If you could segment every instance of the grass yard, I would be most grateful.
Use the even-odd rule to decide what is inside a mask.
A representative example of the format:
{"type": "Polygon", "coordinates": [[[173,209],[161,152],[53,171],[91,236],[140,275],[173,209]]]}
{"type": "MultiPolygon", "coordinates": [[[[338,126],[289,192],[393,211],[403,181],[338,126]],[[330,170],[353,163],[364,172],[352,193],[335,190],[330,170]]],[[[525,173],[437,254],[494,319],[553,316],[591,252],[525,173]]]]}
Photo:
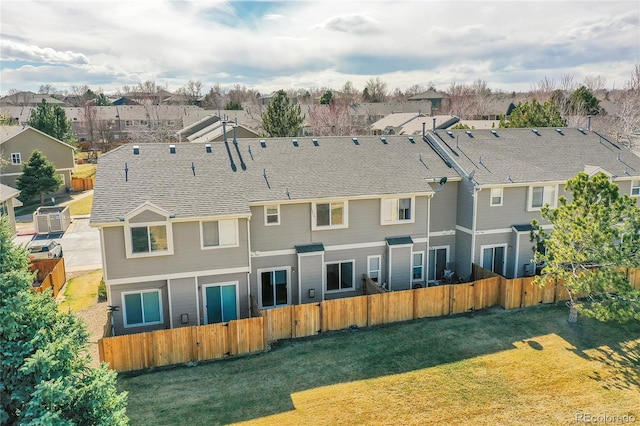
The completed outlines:
{"type": "Polygon", "coordinates": [[[65,298],[59,305],[60,310],[64,312],[70,309],[73,312],[84,310],[96,304],[98,297],[98,286],[103,275],[102,270],[97,270],[70,279],[66,285],[64,294],[65,298]]]}
{"type": "Polygon", "coordinates": [[[192,367],[183,366],[134,376],[120,375],[118,381],[119,389],[129,391],[129,415],[134,425],[225,424],[245,421],[249,424],[424,424],[488,425],[503,424],[567,424],[575,422],[577,414],[631,416],[640,422],[640,323],[606,324],[584,319],[576,326],[567,325],[567,307],[543,306],[516,311],[491,310],[474,316],[418,321],[375,328],[335,332],[313,338],[281,342],[268,353],[219,361],[192,367]]]}
{"type": "Polygon", "coordinates": [[[70,211],[71,216],[78,215],[86,215],[91,213],[93,199],[93,195],[88,195],[88,196],[80,198],[76,200],[69,203],[68,204],[70,211]]]}

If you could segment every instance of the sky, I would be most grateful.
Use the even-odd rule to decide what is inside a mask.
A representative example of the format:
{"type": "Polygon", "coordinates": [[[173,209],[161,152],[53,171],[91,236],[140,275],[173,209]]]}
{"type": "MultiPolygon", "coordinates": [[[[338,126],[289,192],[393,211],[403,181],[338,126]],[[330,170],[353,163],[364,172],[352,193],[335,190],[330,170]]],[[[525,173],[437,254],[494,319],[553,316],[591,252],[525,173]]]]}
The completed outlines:
{"type": "Polygon", "coordinates": [[[190,80],[202,82],[204,94],[216,83],[226,88],[238,83],[266,94],[279,89],[340,88],[349,80],[360,92],[371,77],[380,77],[390,90],[433,84],[439,90],[446,90],[452,82],[468,84],[482,78],[491,88],[506,91],[527,91],[544,78],[559,82],[562,76],[570,73],[578,83],[586,77],[603,76],[609,89],[623,87],[640,58],[640,1],[352,1],[248,1],[85,0],[59,1],[1,0],[0,5],[0,94],[5,95],[11,89],[36,91],[46,82],[61,91],[84,85],[108,94],[150,79],[174,92],[190,80]]]}

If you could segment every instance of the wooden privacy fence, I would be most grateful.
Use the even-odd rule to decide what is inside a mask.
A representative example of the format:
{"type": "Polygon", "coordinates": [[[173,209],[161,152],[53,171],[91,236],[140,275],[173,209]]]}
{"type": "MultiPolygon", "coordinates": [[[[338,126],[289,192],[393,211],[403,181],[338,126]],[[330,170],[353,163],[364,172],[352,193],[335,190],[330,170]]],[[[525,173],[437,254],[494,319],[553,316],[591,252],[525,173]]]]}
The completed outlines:
{"type": "Polygon", "coordinates": [[[94,179],[92,178],[78,178],[72,177],[71,181],[72,187],[74,191],[84,191],[93,189],[94,185],[94,179]]]}
{"type": "Polygon", "coordinates": [[[267,350],[271,341],[311,336],[324,332],[349,328],[353,326],[364,327],[430,317],[461,313],[497,305],[499,300],[500,278],[495,277],[466,284],[448,285],[323,301],[319,303],[286,306],[261,311],[257,317],[209,325],[178,328],[114,337],[104,337],[98,341],[100,360],[109,363],[112,369],[122,372],[175,364],[217,359],[235,355],[253,353],[267,350]]]}
{"type": "Polygon", "coordinates": [[[30,267],[31,272],[37,271],[36,278],[33,289],[36,293],[41,293],[50,288],[51,288],[53,297],[56,297],[66,282],[66,274],[64,258],[59,258],[57,259],[51,259],[33,260],[30,267]]]}

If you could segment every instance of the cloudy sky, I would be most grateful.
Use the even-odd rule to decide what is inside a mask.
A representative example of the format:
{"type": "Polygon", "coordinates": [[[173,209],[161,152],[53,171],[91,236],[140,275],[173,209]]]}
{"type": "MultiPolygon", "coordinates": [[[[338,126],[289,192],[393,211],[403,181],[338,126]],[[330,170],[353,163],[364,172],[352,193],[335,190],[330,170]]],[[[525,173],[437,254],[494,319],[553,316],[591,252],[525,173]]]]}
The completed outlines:
{"type": "Polygon", "coordinates": [[[350,80],[360,91],[370,77],[380,77],[392,89],[431,84],[444,91],[452,81],[467,83],[483,78],[494,89],[527,91],[544,77],[558,81],[563,74],[570,73],[580,82],[585,76],[603,75],[608,88],[622,88],[636,63],[640,63],[640,1],[467,1],[295,1],[255,2],[202,0],[180,1],[150,0],[125,1],[117,0],[32,1],[2,0],[0,7],[0,94],[12,89],[36,91],[45,82],[60,90],[83,84],[110,93],[123,86],[151,79],[174,90],[191,80],[200,80],[205,91],[218,82],[224,87],[239,83],[266,93],[278,89],[324,87],[338,89],[350,80]]]}

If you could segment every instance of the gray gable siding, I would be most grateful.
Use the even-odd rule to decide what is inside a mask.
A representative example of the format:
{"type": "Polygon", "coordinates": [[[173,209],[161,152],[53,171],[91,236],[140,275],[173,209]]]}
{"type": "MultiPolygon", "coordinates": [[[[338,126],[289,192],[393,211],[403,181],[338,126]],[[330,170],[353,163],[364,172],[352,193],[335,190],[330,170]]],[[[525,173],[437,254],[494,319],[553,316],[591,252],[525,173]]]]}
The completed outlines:
{"type": "Polygon", "coordinates": [[[456,268],[456,272],[458,276],[464,279],[469,278],[471,274],[472,252],[472,236],[466,232],[456,231],[455,246],[451,248],[455,254],[456,268]]]}
{"type": "Polygon", "coordinates": [[[443,189],[434,195],[431,201],[431,215],[430,232],[438,231],[454,230],[456,223],[456,215],[455,213],[457,209],[458,191],[459,182],[447,182],[443,189]]]}
{"type": "Polygon", "coordinates": [[[308,202],[298,204],[280,204],[280,225],[265,226],[264,217],[264,206],[252,206],[251,211],[252,215],[250,223],[251,229],[251,250],[261,252],[274,250],[293,249],[295,245],[307,244],[311,243],[311,206],[308,202]]]}
{"type": "Polygon", "coordinates": [[[141,277],[157,275],[242,267],[249,267],[248,254],[246,220],[240,218],[238,226],[239,247],[235,247],[203,250],[200,247],[200,229],[199,222],[187,222],[173,223],[173,233],[174,255],[168,255],[126,259],[124,237],[125,227],[104,227],[104,240],[107,280],[141,277]]]}
{"type": "Polygon", "coordinates": [[[474,206],[473,205],[473,194],[474,190],[473,185],[468,179],[462,179],[459,185],[457,196],[456,224],[464,227],[468,229],[472,229],[473,223],[474,206]]]}
{"type": "Polygon", "coordinates": [[[156,222],[164,222],[166,219],[166,217],[160,214],[147,210],[142,212],[129,219],[129,223],[135,223],[156,222]]]}
{"type": "Polygon", "coordinates": [[[324,266],[322,252],[318,252],[311,255],[302,255],[298,257],[298,262],[300,282],[300,289],[301,303],[310,303],[322,301],[323,287],[323,282],[324,266]],[[309,295],[309,290],[313,290],[314,294],[312,298],[309,295]]]}

